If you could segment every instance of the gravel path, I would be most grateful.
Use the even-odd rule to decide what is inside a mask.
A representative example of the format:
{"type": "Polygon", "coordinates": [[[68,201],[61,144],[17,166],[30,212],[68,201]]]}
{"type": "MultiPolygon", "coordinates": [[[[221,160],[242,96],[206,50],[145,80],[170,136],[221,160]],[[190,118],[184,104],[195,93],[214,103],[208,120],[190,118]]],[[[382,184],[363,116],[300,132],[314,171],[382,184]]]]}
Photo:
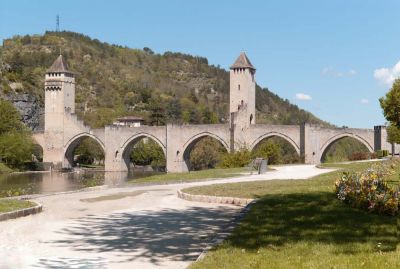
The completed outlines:
{"type": "Polygon", "coordinates": [[[261,180],[282,179],[303,179],[331,171],[331,169],[319,169],[311,165],[295,165],[278,167],[263,175],[245,175],[240,177],[201,182],[147,186],[136,186],[117,188],[106,188],[93,191],[87,191],[36,197],[35,201],[43,204],[43,213],[0,223],[0,269],[7,268],[139,268],[185,268],[196,259],[218,231],[226,225],[242,208],[235,206],[193,202],[179,199],[176,194],[177,190],[193,186],[261,180]]]}

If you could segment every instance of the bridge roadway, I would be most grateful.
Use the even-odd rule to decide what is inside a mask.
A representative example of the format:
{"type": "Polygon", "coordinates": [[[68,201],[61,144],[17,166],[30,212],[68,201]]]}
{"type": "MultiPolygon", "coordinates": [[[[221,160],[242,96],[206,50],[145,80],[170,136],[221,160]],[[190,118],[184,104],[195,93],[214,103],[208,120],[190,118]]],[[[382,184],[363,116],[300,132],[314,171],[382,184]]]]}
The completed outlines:
{"type": "Polygon", "coordinates": [[[286,178],[295,179],[307,178],[331,171],[330,169],[319,169],[312,165],[278,166],[275,170],[262,175],[245,175],[240,177],[191,183],[180,184],[107,188],[43,196],[38,195],[33,200],[43,204],[43,213],[8,221],[0,222],[0,268],[173,268],[185,268],[196,259],[209,242],[240,210],[238,206],[193,202],[179,199],[176,194],[177,190],[193,186],[261,180],[282,179],[286,178]]]}

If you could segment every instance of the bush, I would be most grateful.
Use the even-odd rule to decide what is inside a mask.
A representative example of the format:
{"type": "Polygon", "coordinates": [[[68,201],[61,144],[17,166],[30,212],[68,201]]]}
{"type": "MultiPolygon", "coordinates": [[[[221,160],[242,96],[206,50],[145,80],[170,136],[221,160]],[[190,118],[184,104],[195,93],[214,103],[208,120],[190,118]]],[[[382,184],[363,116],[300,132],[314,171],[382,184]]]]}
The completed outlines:
{"type": "Polygon", "coordinates": [[[394,161],[377,165],[361,173],[357,173],[343,172],[342,177],[335,182],[337,198],[354,207],[381,214],[395,215],[399,214],[399,201],[400,191],[398,186],[397,189],[389,187],[385,179],[388,176],[393,173],[394,161]]]}
{"type": "Polygon", "coordinates": [[[259,158],[268,159],[268,163],[271,164],[278,164],[282,163],[282,157],[281,150],[279,145],[270,141],[267,140],[260,143],[254,151],[253,149],[252,156],[254,158],[259,158]]]}
{"type": "Polygon", "coordinates": [[[247,166],[250,162],[252,158],[251,153],[247,148],[243,148],[233,153],[226,153],[222,155],[220,166],[223,168],[229,168],[242,167],[247,166]]]}
{"type": "Polygon", "coordinates": [[[366,160],[370,158],[370,154],[366,152],[355,152],[351,154],[350,154],[348,158],[349,160],[349,161],[366,160]]]}
{"type": "Polygon", "coordinates": [[[383,158],[388,156],[388,150],[378,150],[376,153],[377,158],[383,158]]]}

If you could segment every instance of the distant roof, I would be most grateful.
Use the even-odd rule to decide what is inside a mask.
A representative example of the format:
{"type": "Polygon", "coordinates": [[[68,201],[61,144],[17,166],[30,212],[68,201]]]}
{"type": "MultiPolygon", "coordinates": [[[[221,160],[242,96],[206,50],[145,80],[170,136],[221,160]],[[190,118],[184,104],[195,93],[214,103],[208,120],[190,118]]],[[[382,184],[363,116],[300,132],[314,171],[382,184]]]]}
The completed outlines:
{"type": "Polygon", "coordinates": [[[69,71],[68,70],[68,66],[62,55],[59,55],[57,59],[56,59],[52,65],[47,71],[48,73],[51,72],[56,72],[73,73],[69,71]]]}
{"type": "Polygon", "coordinates": [[[234,63],[230,68],[230,69],[241,68],[250,68],[248,69],[256,70],[254,66],[251,63],[247,56],[244,52],[241,52],[241,53],[234,63]]]}
{"type": "Polygon", "coordinates": [[[122,122],[138,121],[143,121],[143,118],[134,116],[124,116],[126,117],[121,117],[116,120],[122,122]]]}

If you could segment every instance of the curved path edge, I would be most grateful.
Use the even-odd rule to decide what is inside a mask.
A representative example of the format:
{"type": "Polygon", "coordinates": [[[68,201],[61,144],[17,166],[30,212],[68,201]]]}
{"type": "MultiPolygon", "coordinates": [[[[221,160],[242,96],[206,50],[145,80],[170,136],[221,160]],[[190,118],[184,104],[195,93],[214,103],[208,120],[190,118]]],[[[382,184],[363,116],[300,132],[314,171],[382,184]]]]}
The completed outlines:
{"type": "Polygon", "coordinates": [[[37,205],[32,207],[16,210],[10,212],[0,213],[0,221],[6,221],[6,220],[18,218],[30,215],[35,214],[42,212],[43,207],[42,204],[40,204],[36,202],[33,202],[37,205]]]}
{"type": "Polygon", "coordinates": [[[199,202],[211,203],[228,204],[240,206],[246,206],[251,203],[255,201],[255,199],[240,198],[234,197],[211,196],[205,195],[197,195],[186,193],[181,190],[178,190],[177,193],[178,197],[184,200],[199,202]]]}

